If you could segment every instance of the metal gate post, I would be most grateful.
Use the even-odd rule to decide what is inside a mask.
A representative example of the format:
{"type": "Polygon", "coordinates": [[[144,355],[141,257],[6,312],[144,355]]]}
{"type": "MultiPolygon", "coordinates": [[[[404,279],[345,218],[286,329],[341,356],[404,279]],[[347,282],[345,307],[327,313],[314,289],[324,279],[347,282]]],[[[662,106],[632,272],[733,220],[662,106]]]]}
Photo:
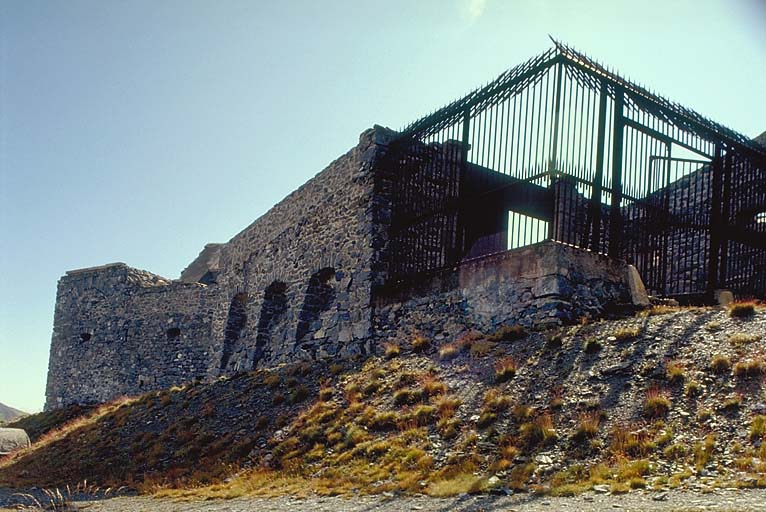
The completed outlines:
{"type": "Polygon", "coordinates": [[[624,105],[624,90],[618,86],[615,91],[615,98],[613,122],[613,139],[611,186],[610,231],[608,255],[613,258],[618,258],[621,254],[623,231],[622,215],[620,209],[622,197],[622,177],[623,171],[622,167],[623,153],[624,123],[623,109],[624,105]]]}
{"type": "Polygon", "coordinates": [[[718,288],[718,269],[720,253],[721,233],[722,202],[723,166],[723,151],[720,143],[715,146],[715,155],[711,164],[712,180],[712,189],[710,215],[707,290],[712,291],[718,288]]]}
{"type": "Polygon", "coordinates": [[[597,139],[596,166],[591,199],[592,238],[591,249],[596,252],[600,252],[601,216],[601,204],[603,180],[603,171],[605,148],[606,117],[607,93],[606,85],[602,80],[599,101],[599,113],[597,130],[597,139]]]}

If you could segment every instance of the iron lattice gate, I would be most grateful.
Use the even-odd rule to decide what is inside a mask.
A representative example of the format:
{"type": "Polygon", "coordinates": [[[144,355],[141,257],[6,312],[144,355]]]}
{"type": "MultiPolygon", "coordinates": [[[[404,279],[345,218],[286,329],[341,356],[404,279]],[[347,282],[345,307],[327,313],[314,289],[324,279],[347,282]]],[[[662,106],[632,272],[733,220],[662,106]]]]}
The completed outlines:
{"type": "Polygon", "coordinates": [[[498,79],[405,128],[389,148],[379,191],[390,199],[388,242],[382,252],[390,283],[405,280],[414,275],[456,265],[463,260],[551,239],[635,263],[651,293],[675,296],[704,294],[722,286],[742,295],[766,296],[766,149],[747,138],[616,75],[582,54],[556,41],[555,48],[501,75],[498,79]]]}

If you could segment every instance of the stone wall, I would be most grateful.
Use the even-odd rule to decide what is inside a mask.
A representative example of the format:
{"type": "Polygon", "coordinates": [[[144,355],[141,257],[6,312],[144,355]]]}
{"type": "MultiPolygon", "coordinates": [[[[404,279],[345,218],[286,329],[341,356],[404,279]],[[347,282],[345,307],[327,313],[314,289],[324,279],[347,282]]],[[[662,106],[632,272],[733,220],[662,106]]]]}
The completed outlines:
{"type": "Polygon", "coordinates": [[[423,276],[405,286],[378,289],[375,298],[375,335],[379,342],[398,340],[418,332],[438,337],[449,337],[469,328],[491,331],[504,324],[517,324],[525,326],[559,324],[576,320],[583,316],[598,316],[611,306],[632,302],[627,282],[627,265],[590,252],[552,241],[546,241],[533,245],[464,262],[456,268],[423,276]]]}
{"type": "Polygon", "coordinates": [[[133,395],[147,390],[164,388],[198,377],[207,377],[214,355],[210,342],[212,319],[211,308],[216,299],[216,292],[201,284],[172,282],[153,274],[120,263],[105,266],[69,272],[59,281],[48,372],[46,409],[77,403],[101,402],[122,395],[133,395]]]}
{"type": "Polygon", "coordinates": [[[117,396],[172,386],[198,377],[203,378],[296,360],[364,354],[370,352],[371,320],[371,295],[374,224],[373,220],[374,168],[394,132],[378,127],[363,132],[358,145],[267,212],[226,244],[209,244],[175,282],[121,263],[69,272],[59,282],[49,366],[46,409],[74,403],[100,402],[117,396]]]}

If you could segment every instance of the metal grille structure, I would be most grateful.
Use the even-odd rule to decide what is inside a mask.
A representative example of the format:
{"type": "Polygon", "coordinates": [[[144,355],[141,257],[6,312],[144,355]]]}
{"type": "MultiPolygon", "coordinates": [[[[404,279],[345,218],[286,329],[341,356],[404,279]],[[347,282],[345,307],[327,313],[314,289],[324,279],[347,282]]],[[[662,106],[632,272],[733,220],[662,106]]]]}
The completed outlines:
{"type": "Polygon", "coordinates": [[[717,288],[728,288],[741,295],[766,296],[766,149],[748,138],[625,79],[564,44],[554,41],[556,47],[506,72],[491,83],[409,125],[391,145],[386,161],[391,210],[387,259],[389,280],[396,283],[417,274],[457,265],[464,260],[551,239],[622,259],[637,266],[650,293],[669,296],[704,295],[717,288]]]}

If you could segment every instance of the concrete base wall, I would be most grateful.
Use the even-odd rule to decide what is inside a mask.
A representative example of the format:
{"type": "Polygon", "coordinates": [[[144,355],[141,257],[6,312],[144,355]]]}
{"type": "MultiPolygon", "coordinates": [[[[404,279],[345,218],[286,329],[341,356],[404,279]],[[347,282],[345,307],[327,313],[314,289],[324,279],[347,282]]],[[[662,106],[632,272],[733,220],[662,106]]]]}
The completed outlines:
{"type": "Polygon", "coordinates": [[[393,341],[419,332],[429,335],[449,336],[469,328],[492,330],[503,324],[518,324],[524,326],[558,324],[574,321],[585,315],[598,316],[612,305],[631,303],[627,265],[590,252],[555,242],[548,241],[514,250],[466,261],[455,269],[432,274],[397,289],[378,289],[375,295],[374,327],[378,342],[393,341]]]}

